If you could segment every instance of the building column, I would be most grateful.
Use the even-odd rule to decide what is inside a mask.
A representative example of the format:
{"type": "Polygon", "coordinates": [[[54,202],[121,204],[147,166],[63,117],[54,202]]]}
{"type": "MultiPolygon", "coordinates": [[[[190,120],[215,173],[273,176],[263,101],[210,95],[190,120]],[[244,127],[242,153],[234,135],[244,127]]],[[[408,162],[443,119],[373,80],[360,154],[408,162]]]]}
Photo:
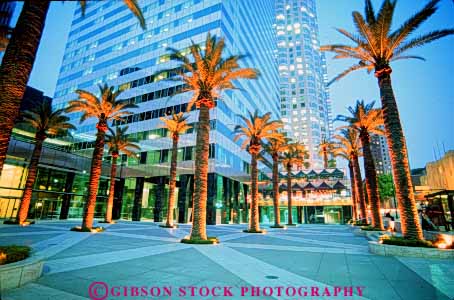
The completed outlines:
{"type": "Polygon", "coordinates": [[[239,199],[240,187],[240,183],[237,181],[233,181],[233,203],[234,215],[232,219],[235,224],[239,224],[240,222],[240,210],[239,199]]]}
{"type": "Polygon", "coordinates": [[[189,215],[188,210],[192,206],[194,187],[194,179],[193,175],[180,175],[180,188],[178,196],[178,208],[179,212],[178,217],[178,223],[187,223],[191,221],[192,215],[193,214],[189,215]]]}
{"type": "Polygon", "coordinates": [[[63,196],[59,219],[62,220],[67,219],[68,217],[71,199],[72,195],[70,194],[72,190],[73,182],[74,184],[75,173],[73,172],[68,172],[67,175],[65,185],[65,193],[63,196]]]}
{"type": "Polygon", "coordinates": [[[116,220],[120,219],[121,217],[122,206],[123,200],[123,195],[125,182],[125,178],[120,178],[120,180],[115,182],[114,193],[114,199],[112,213],[112,218],[116,220]]]}
{"type": "Polygon", "coordinates": [[[302,224],[303,222],[303,218],[302,214],[303,216],[302,208],[304,207],[300,206],[295,207],[297,208],[297,222],[298,224],[302,224]]]}
{"type": "Polygon", "coordinates": [[[178,216],[178,220],[175,220],[179,223],[186,223],[187,215],[186,217],[187,209],[186,205],[187,189],[188,182],[189,180],[188,175],[180,175],[179,178],[179,190],[177,202],[178,216]]]}
{"type": "Polygon", "coordinates": [[[249,221],[249,209],[247,200],[248,192],[248,186],[249,185],[243,184],[243,189],[244,201],[243,206],[244,204],[243,214],[244,216],[243,221],[246,223],[250,222],[249,221]]]}
{"type": "Polygon", "coordinates": [[[259,219],[259,223],[262,223],[263,221],[263,217],[264,213],[266,215],[267,212],[265,207],[259,205],[258,208],[259,219]]]}
{"type": "Polygon", "coordinates": [[[218,175],[214,173],[209,173],[208,176],[208,183],[207,204],[207,218],[206,220],[208,225],[216,225],[216,209],[215,205],[217,193],[217,177],[218,175]]]}
{"type": "Polygon", "coordinates": [[[155,188],[155,206],[153,211],[154,217],[154,222],[162,222],[162,209],[165,199],[165,177],[162,177],[162,176],[158,178],[155,188]]]}
{"type": "Polygon", "coordinates": [[[134,199],[133,207],[132,212],[132,221],[140,221],[141,217],[142,201],[145,178],[143,177],[137,177],[136,179],[136,183],[134,199]]]}
{"type": "Polygon", "coordinates": [[[451,220],[451,231],[454,231],[454,195],[450,194],[448,194],[447,199],[448,207],[450,212],[451,220]]]}
{"type": "Polygon", "coordinates": [[[231,218],[230,213],[231,205],[230,200],[232,195],[231,194],[231,181],[228,177],[224,177],[222,178],[223,186],[223,204],[222,215],[222,219],[221,223],[223,224],[227,224],[230,222],[231,218]]]}

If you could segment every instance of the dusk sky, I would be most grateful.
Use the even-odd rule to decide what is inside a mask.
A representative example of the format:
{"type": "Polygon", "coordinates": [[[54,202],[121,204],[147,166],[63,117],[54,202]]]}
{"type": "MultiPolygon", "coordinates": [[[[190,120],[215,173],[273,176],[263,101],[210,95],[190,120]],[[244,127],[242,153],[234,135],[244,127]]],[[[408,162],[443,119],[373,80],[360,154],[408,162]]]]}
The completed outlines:
{"type": "MultiPolygon", "coordinates": [[[[451,36],[414,50],[410,53],[427,58],[426,62],[415,60],[399,61],[393,64],[392,78],[394,91],[397,98],[409,150],[411,168],[423,167],[428,162],[434,160],[434,148],[437,158],[446,150],[454,150],[454,77],[451,73],[454,69],[454,37],[451,36]]],[[[46,95],[53,96],[74,9],[77,3],[66,1],[65,3],[55,2],[51,4],[44,33],[29,85],[44,91],[46,95]]],[[[350,42],[333,29],[339,27],[354,32],[351,13],[354,9],[363,12],[364,0],[318,0],[317,5],[321,44],[350,42]]],[[[354,103],[356,99],[363,99],[368,102],[374,100],[379,104],[379,91],[376,78],[365,71],[358,71],[330,86],[330,93],[333,106],[333,115],[346,114],[346,108],[354,103]]],[[[454,27],[454,2],[450,0],[443,0],[438,12],[416,32],[423,33],[438,29],[454,27]]],[[[397,5],[394,21],[394,25],[399,25],[424,5],[428,1],[400,0],[397,5]]],[[[336,61],[331,59],[331,55],[327,53],[328,78],[333,77],[355,62],[351,60],[336,61]]],[[[373,0],[377,11],[382,0],[373,0]]],[[[22,5],[17,4],[15,18],[20,12],[22,5]]]]}

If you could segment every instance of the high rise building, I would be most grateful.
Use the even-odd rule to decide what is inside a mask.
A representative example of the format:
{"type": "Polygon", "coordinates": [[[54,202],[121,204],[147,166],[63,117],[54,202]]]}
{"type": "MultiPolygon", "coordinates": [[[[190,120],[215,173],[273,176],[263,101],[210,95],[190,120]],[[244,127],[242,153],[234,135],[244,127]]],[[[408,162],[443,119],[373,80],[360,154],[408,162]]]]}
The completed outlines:
{"type": "Polygon", "coordinates": [[[378,175],[383,174],[388,174],[392,172],[392,168],[389,154],[388,150],[388,146],[385,135],[371,135],[371,150],[373,158],[375,163],[376,171],[378,175]]]}
{"type": "Polygon", "coordinates": [[[329,138],[331,130],[331,107],[327,85],[327,77],[325,57],[320,51],[319,38],[315,0],[276,0],[276,15],[275,28],[277,36],[278,56],[278,63],[280,78],[280,110],[288,136],[305,144],[309,151],[311,168],[323,168],[323,159],[318,153],[318,146],[323,137],[329,138]]]}
{"type": "Polygon", "coordinates": [[[3,52],[5,51],[9,41],[11,33],[12,33],[11,23],[16,3],[14,2],[4,2],[0,3],[0,62],[3,56],[3,52]]]}
{"type": "MultiPolygon", "coordinates": [[[[143,30],[122,1],[89,1],[83,17],[79,7],[75,11],[56,88],[53,104],[56,109],[66,107],[68,102],[76,98],[75,89],[82,89],[97,93],[99,83],[106,83],[123,89],[122,97],[139,106],[122,124],[129,126],[129,133],[140,145],[143,151],[133,158],[122,157],[123,164],[141,171],[142,176],[125,178],[122,200],[122,218],[149,219],[160,221],[166,210],[166,198],[171,142],[159,118],[173,112],[185,111],[191,96],[187,93],[177,93],[182,87],[181,83],[163,80],[153,75],[156,71],[175,65],[169,59],[167,47],[186,49],[192,42],[203,43],[208,32],[225,38],[227,54],[248,54],[242,62],[242,67],[256,67],[262,76],[257,80],[238,80],[237,85],[240,89],[223,93],[222,98],[211,112],[210,157],[208,205],[208,223],[216,223],[242,220],[248,213],[243,201],[249,189],[242,182],[248,179],[250,156],[232,140],[232,132],[235,125],[240,123],[239,115],[244,115],[257,109],[262,113],[271,112],[275,119],[280,118],[279,99],[279,78],[275,57],[277,45],[273,25],[275,18],[275,9],[273,0],[251,1],[225,0],[157,0],[153,1],[139,1],[146,21],[147,29],[143,30]]],[[[191,130],[180,138],[178,181],[178,199],[177,220],[181,222],[189,220],[191,213],[194,164],[195,131],[191,130]]],[[[91,119],[80,125],[74,135],[79,141],[74,147],[81,150],[89,148],[95,138],[95,120],[91,119]]],[[[198,110],[189,112],[189,124],[196,126],[198,110]]],[[[80,113],[70,115],[74,123],[78,123],[80,113]]]]}

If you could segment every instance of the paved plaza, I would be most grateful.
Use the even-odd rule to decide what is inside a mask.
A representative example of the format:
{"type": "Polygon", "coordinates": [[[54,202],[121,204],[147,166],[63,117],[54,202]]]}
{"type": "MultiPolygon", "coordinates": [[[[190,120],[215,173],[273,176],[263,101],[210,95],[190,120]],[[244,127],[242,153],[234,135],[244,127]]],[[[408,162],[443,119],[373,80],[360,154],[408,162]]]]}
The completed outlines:
{"type": "Polygon", "coordinates": [[[95,234],[70,232],[69,227],[80,225],[80,221],[47,221],[23,228],[15,226],[0,225],[0,244],[24,244],[33,247],[35,254],[46,258],[43,277],[21,288],[9,291],[0,296],[2,300],[81,299],[90,299],[89,288],[95,282],[102,286],[92,293],[100,299],[328,299],[423,299],[429,300],[442,299],[454,299],[454,261],[447,260],[376,256],[369,253],[366,238],[354,236],[348,226],[336,225],[302,225],[286,230],[268,229],[268,234],[249,234],[241,232],[247,225],[226,225],[208,226],[208,235],[220,237],[221,245],[194,245],[180,244],[179,240],[190,233],[190,225],[181,225],[179,229],[161,229],[156,223],[136,222],[121,222],[107,226],[106,232],[95,234]],[[172,296],[136,296],[128,289],[128,295],[102,297],[103,290],[106,286],[118,293],[123,293],[122,287],[146,287],[165,294],[164,286],[172,290],[172,296]],[[190,287],[229,287],[233,296],[217,297],[190,297],[190,287]],[[308,287],[308,297],[275,296],[278,287],[308,287]],[[335,288],[353,287],[355,293],[354,297],[332,296],[335,288]],[[273,287],[273,296],[267,296],[266,289],[261,291],[260,297],[253,293],[253,287],[273,287]],[[318,287],[320,296],[311,296],[310,287],[318,287]],[[322,291],[331,291],[331,296],[321,296],[322,291]],[[184,297],[179,294],[181,288],[186,293],[184,297]],[[362,295],[357,291],[357,287],[362,288],[362,295]]]}

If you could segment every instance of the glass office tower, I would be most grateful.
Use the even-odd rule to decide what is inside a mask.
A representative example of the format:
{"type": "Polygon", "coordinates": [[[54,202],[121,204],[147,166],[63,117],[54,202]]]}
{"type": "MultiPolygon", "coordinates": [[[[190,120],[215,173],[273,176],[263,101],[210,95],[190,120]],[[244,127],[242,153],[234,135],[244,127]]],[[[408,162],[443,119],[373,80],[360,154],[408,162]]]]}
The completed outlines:
{"type": "MultiPolygon", "coordinates": [[[[156,71],[174,66],[170,60],[166,48],[187,49],[191,42],[203,43],[208,32],[225,38],[227,54],[248,54],[241,66],[257,68],[262,73],[258,80],[237,82],[238,90],[225,92],[211,113],[210,157],[208,206],[208,220],[209,224],[245,221],[247,214],[246,197],[248,193],[247,185],[241,183],[248,180],[250,156],[233,142],[232,130],[240,121],[238,115],[244,115],[257,109],[262,113],[271,112],[276,119],[280,117],[279,100],[279,76],[275,59],[277,45],[273,25],[275,18],[275,3],[271,0],[254,1],[224,0],[155,0],[139,2],[146,20],[147,29],[142,31],[137,20],[121,1],[88,1],[85,16],[81,15],[80,7],[76,9],[67,43],[53,102],[54,108],[64,108],[71,99],[76,99],[75,89],[82,89],[98,93],[98,84],[105,83],[124,89],[120,98],[128,99],[139,106],[121,125],[129,127],[128,133],[141,145],[141,152],[134,158],[123,157],[121,163],[146,175],[138,177],[125,176],[123,194],[117,205],[121,205],[121,217],[134,220],[145,219],[161,221],[166,212],[167,187],[170,159],[171,141],[158,118],[170,113],[185,111],[191,94],[177,92],[182,88],[181,83],[163,80],[166,74],[160,77],[152,76],[156,71]]],[[[195,130],[191,130],[180,139],[178,178],[178,207],[175,212],[178,221],[183,222],[190,220],[191,214],[194,165],[195,130]]],[[[74,147],[81,152],[88,152],[95,138],[95,120],[91,119],[78,126],[74,135],[78,140],[74,147]]],[[[189,122],[196,126],[198,111],[194,110],[189,113],[189,122]]],[[[78,124],[79,113],[70,114],[74,124],[78,124]]]]}
{"type": "Polygon", "coordinates": [[[285,128],[289,136],[295,140],[302,142],[307,146],[310,153],[310,161],[311,167],[316,169],[323,168],[323,161],[318,152],[318,146],[323,137],[329,138],[331,130],[331,106],[328,91],[326,86],[327,80],[325,57],[319,50],[319,37],[315,4],[315,0],[276,0],[276,28],[278,51],[278,59],[280,79],[280,107],[282,119],[285,123],[285,128]]]}

